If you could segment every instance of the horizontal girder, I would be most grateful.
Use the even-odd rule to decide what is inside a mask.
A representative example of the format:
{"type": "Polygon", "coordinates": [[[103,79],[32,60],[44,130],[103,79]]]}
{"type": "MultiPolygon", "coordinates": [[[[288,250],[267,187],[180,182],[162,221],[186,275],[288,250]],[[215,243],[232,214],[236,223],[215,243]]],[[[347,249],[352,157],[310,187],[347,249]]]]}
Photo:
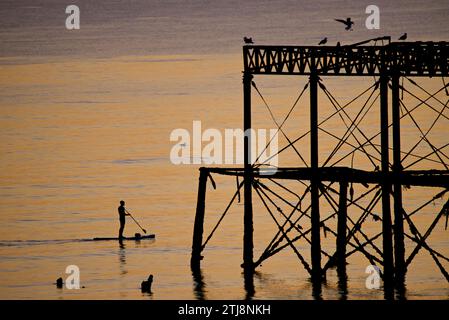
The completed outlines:
{"type": "MultiPolygon", "coordinates": [[[[390,172],[386,174],[379,171],[367,171],[345,167],[322,167],[317,169],[318,173],[318,179],[321,181],[338,182],[345,181],[349,183],[376,184],[380,184],[385,181],[397,183],[407,186],[438,187],[449,188],[449,170],[409,170],[398,173],[390,172]]],[[[296,168],[278,168],[274,173],[269,175],[265,173],[257,168],[253,168],[253,178],[259,178],[284,179],[291,180],[310,180],[314,169],[303,167],[296,168]]],[[[244,176],[244,171],[240,168],[202,168],[202,170],[206,170],[211,173],[215,173],[225,175],[229,175],[244,176]]]]}

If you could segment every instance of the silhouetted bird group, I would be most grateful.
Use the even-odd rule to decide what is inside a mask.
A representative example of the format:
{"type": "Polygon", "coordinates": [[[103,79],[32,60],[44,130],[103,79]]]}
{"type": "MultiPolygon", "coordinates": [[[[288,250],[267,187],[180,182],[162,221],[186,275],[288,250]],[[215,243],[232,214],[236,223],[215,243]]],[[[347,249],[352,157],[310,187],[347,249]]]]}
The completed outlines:
{"type": "MultiPolygon", "coordinates": [[[[353,31],[352,26],[355,24],[349,16],[348,18],[344,19],[333,19],[336,21],[341,23],[345,25],[345,30],[349,31],[353,31]]],[[[328,39],[326,36],[325,38],[321,40],[318,44],[319,45],[323,45],[327,43],[328,39]]],[[[397,40],[401,40],[403,41],[407,39],[407,33],[405,33],[397,40]]],[[[338,41],[336,46],[339,47],[342,45],[338,41]]]]}
{"type": "MultiPolygon", "coordinates": [[[[353,30],[352,27],[355,23],[352,21],[350,17],[349,17],[345,19],[347,20],[341,19],[333,19],[336,21],[342,23],[346,26],[345,29],[346,30],[351,31],[353,30]]],[[[252,37],[246,37],[246,35],[243,39],[245,44],[254,44],[252,37]]],[[[325,37],[317,44],[320,45],[324,45],[328,42],[328,38],[326,37],[325,37]]],[[[404,34],[400,36],[398,40],[402,40],[403,41],[407,39],[407,33],[404,33],[404,34]]],[[[336,46],[339,47],[342,45],[338,41],[336,46]]]]}

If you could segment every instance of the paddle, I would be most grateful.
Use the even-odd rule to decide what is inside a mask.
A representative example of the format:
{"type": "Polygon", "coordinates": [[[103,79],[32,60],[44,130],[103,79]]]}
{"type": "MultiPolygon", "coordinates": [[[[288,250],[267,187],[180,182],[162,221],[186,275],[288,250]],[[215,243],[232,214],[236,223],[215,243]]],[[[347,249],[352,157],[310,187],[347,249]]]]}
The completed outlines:
{"type": "Polygon", "coordinates": [[[147,233],[145,229],[143,228],[142,227],[131,214],[130,212],[125,209],[126,213],[128,213],[134,221],[142,230],[145,234],[147,233]]]}

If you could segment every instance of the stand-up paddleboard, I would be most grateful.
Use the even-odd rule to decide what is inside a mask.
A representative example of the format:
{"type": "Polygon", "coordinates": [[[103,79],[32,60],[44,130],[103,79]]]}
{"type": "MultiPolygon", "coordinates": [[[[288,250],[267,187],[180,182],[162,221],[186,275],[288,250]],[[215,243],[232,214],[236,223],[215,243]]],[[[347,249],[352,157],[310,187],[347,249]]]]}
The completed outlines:
{"type": "MultiPolygon", "coordinates": [[[[153,239],[155,238],[155,234],[151,234],[145,235],[136,234],[134,237],[125,237],[121,239],[124,240],[132,240],[137,241],[147,239],[153,239]]],[[[116,241],[120,240],[118,237],[97,237],[92,239],[95,241],[99,241],[116,240],[116,241]]]]}

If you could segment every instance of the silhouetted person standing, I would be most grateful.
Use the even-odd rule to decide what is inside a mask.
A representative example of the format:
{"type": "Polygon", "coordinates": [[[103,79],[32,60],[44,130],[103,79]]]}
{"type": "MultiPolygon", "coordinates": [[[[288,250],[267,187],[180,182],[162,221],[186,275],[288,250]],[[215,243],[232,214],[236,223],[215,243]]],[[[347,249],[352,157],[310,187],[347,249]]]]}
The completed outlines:
{"type": "Polygon", "coordinates": [[[125,203],[122,199],[120,202],[120,206],[118,208],[119,218],[120,222],[119,237],[120,240],[123,239],[123,233],[125,225],[125,216],[129,215],[126,211],[125,207],[125,203]]]}

